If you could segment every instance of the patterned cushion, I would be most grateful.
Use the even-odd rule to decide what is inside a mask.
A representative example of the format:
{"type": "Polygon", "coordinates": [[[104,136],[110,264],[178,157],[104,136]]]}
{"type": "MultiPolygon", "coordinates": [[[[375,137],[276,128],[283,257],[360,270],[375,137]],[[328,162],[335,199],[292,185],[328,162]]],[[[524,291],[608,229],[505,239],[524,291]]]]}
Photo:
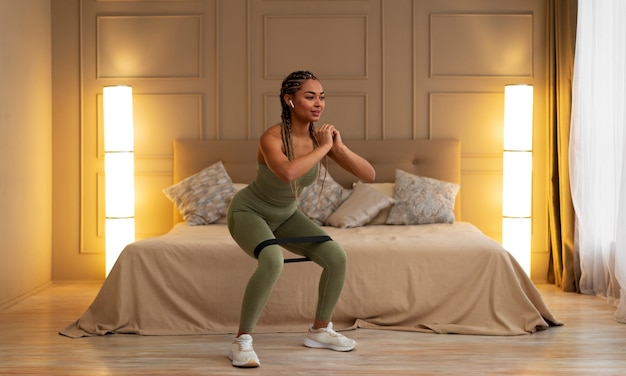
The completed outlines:
{"type": "Polygon", "coordinates": [[[332,226],[342,228],[357,227],[365,225],[373,219],[382,210],[390,206],[394,203],[394,199],[367,184],[361,183],[357,183],[354,187],[352,194],[346,200],[336,211],[331,214],[326,223],[332,226]]]}
{"type": "Polygon", "coordinates": [[[176,206],[187,224],[192,225],[204,225],[212,223],[216,221],[226,214],[227,208],[235,193],[236,189],[226,171],[221,161],[219,161],[200,172],[185,179],[163,190],[163,192],[176,206]]]}
{"type": "Polygon", "coordinates": [[[324,166],[320,166],[319,176],[314,183],[308,186],[304,187],[298,198],[298,208],[314,222],[319,225],[323,225],[331,214],[347,199],[352,190],[345,189],[334,180],[330,174],[326,174],[324,182],[325,170],[324,166]]]}
{"type": "Polygon", "coordinates": [[[396,170],[396,176],[394,196],[396,202],[391,208],[386,223],[397,225],[423,224],[436,223],[451,223],[455,221],[454,212],[454,208],[456,196],[460,188],[458,184],[438,180],[414,175],[401,170],[396,170]]]}

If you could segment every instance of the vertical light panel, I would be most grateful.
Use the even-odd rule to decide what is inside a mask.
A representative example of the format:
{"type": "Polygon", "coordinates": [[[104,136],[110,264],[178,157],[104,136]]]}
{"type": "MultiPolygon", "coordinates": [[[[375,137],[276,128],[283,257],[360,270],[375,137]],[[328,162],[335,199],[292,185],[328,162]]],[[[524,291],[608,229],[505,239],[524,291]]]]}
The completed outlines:
{"type": "Polygon", "coordinates": [[[130,86],[108,86],[103,88],[104,130],[105,199],[105,228],[106,276],[110,271],[124,247],[135,240],[134,200],[134,135],[132,89],[130,86]]]}
{"type": "Polygon", "coordinates": [[[511,253],[530,277],[531,252],[532,188],[532,147],[533,87],[529,85],[505,85],[504,121],[503,181],[503,199],[502,244],[505,249],[511,253]]]}

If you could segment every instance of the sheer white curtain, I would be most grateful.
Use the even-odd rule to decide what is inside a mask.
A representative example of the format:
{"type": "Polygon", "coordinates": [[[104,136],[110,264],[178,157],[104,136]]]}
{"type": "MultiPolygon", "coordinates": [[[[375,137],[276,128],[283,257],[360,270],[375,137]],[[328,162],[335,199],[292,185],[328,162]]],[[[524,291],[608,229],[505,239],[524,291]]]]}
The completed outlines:
{"type": "Polygon", "coordinates": [[[576,50],[575,54],[570,147],[570,168],[572,195],[576,216],[576,246],[580,257],[581,275],[580,286],[581,292],[604,297],[617,308],[615,316],[618,321],[626,323],[626,119],[625,115],[626,99],[626,0],[578,0],[578,10],[576,50]],[[620,289],[622,298],[620,303],[620,289]]]}

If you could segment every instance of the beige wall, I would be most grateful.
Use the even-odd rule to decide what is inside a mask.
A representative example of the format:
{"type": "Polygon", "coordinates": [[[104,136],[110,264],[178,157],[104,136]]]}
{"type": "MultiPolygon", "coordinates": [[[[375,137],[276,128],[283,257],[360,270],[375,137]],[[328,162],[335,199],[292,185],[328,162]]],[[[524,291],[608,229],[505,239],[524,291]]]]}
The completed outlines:
{"type": "Polygon", "coordinates": [[[535,85],[534,179],[532,278],[545,281],[548,259],[546,196],[546,91],[548,52],[546,42],[546,2],[542,0],[338,0],[334,1],[278,0],[133,1],[57,0],[53,1],[53,44],[55,117],[55,188],[59,186],[54,195],[53,279],[100,279],[104,274],[103,170],[101,96],[103,85],[128,84],[134,87],[136,154],[136,230],[138,239],[162,234],[171,227],[171,206],[160,191],[171,183],[171,140],[178,137],[216,139],[255,139],[280,117],[277,94],[282,77],[294,69],[310,69],[320,77],[327,95],[327,108],[322,121],[336,123],[346,139],[459,138],[462,142],[462,219],[473,223],[495,240],[501,239],[501,203],[503,86],[512,83],[527,83],[535,85]]]}
{"type": "Polygon", "coordinates": [[[87,254],[81,252],[81,211],[81,178],[86,175],[81,174],[81,155],[82,145],[80,81],[81,68],[80,43],[80,0],[53,0],[52,5],[52,32],[53,92],[53,195],[52,274],[52,280],[103,280],[104,254],[87,254]]]}
{"type": "Polygon", "coordinates": [[[51,208],[52,204],[51,123],[50,5],[49,0],[36,0],[22,1],[0,0],[0,206],[2,215],[0,219],[0,307],[10,304],[26,294],[46,285],[51,280],[51,208]]]}

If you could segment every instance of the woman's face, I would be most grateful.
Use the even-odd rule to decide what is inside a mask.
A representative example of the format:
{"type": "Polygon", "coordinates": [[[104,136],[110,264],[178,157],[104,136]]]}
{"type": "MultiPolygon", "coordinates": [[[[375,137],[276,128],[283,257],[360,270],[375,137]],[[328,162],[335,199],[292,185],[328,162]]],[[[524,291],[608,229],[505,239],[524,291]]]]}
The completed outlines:
{"type": "Polygon", "coordinates": [[[305,122],[315,122],[319,120],[325,107],[325,95],[321,84],[318,80],[308,79],[302,83],[300,89],[293,96],[292,120],[294,117],[305,122]]]}

